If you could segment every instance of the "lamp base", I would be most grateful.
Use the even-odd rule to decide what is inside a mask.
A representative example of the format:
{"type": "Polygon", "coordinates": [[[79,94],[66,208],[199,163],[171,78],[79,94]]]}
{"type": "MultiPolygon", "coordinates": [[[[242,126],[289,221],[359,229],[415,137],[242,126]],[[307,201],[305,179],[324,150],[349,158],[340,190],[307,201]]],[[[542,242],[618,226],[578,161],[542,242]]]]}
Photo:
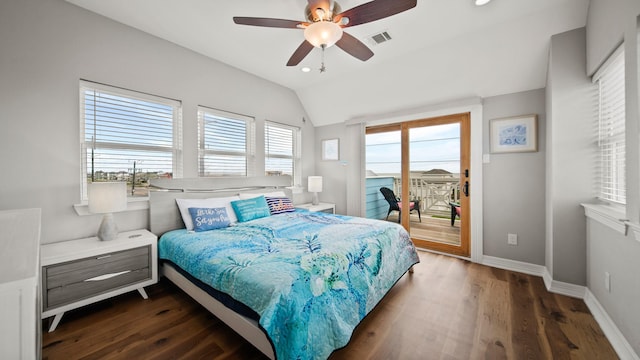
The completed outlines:
{"type": "Polygon", "coordinates": [[[118,229],[116,224],[113,218],[113,213],[106,213],[103,218],[97,234],[98,238],[102,241],[108,241],[112,240],[116,238],[118,234],[118,229]]]}
{"type": "Polygon", "coordinates": [[[319,202],[318,193],[316,192],[313,193],[312,205],[319,205],[319,202]]]}

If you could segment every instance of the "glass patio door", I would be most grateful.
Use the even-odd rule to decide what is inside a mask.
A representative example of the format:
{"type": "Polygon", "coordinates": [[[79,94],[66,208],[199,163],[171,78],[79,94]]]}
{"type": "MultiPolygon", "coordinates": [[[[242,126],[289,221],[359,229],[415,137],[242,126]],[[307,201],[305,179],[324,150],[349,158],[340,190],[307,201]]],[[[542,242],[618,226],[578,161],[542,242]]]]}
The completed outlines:
{"type": "MultiPolygon", "coordinates": [[[[469,114],[454,115],[367,128],[366,145],[367,185],[380,186],[385,182],[399,200],[396,208],[402,211],[391,211],[388,220],[400,222],[410,233],[412,240],[419,247],[468,257],[470,252],[469,219],[470,174],[469,170],[470,150],[470,131],[469,114]]],[[[386,220],[388,209],[393,209],[393,204],[389,204],[380,211],[386,220]]],[[[367,213],[370,214],[372,203],[367,195],[367,213]]]]}

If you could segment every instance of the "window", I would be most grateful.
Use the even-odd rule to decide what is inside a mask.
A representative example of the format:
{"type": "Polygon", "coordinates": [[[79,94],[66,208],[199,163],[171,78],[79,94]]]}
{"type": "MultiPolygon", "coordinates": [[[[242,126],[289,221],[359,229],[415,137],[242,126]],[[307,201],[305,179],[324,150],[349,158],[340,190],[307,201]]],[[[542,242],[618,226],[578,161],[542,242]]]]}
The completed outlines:
{"type": "Polygon", "coordinates": [[[599,92],[598,103],[598,144],[600,152],[599,175],[599,195],[601,199],[621,204],[626,204],[625,163],[625,68],[623,46],[621,46],[603,65],[593,78],[598,87],[599,92]]]}
{"type": "Polygon", "coordinates": [[[87,200],[86,185],[91,182],[112,181],[127,181],[129,196],[148,196],[148,180],[155,178],[181,177],[181,103],[178,101],[100,84],[84,81],[80,81],[80,114],[82,169],[82,199],[87,200]]]}
{"type": "Polygon", "coordinates": [[[284,174],[291,175],[295,184],[300,184],[299,166],[300,156],[299,145],[300,147],[300,130],[299,128],[268,121],[265,124],[265,175],[282,175],[284,174]]]}
{"type": "Polygon", "coordinates": [[[254,119],[250,117],[199,106],[198,111],[198,125],[199,175],[216,177],[225,176],[252,176],[253,168],[254,119]]]}

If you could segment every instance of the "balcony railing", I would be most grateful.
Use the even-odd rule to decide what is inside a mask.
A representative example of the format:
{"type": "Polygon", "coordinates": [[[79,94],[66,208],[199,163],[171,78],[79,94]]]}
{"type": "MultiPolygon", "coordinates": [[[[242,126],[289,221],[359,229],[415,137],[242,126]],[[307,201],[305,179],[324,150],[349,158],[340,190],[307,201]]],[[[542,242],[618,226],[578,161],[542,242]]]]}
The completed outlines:
{"type": "MultiPolygon", "coordinates": [[[[451,208],[449,202],[459,202],[460,198],[460,181],[459,176],[453,175],[430,175],[412,176],[410,180],[410,187],[409,192],[411,200],[420,200],[420,210],[422,214],[442,216],[450,216],[451,208]]],[[[394,191],[399,197],[402,192],[400,177],[394,177],[394,191]]]]}

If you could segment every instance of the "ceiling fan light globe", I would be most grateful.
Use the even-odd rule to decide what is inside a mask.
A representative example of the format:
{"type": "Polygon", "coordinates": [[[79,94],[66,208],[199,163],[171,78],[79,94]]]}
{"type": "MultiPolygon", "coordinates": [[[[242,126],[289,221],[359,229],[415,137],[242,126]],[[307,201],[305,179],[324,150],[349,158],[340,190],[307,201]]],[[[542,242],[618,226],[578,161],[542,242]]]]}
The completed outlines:
{"type": "Polygon", "coordinates": [[[305,30],[304,35],[306,40],[314,46],[319,48],[323,46],[328,47],[333,45],[342,38],[343,32],[342,28],[336,23],[328,21],[321,21],[310,24],[305,30]]]}

